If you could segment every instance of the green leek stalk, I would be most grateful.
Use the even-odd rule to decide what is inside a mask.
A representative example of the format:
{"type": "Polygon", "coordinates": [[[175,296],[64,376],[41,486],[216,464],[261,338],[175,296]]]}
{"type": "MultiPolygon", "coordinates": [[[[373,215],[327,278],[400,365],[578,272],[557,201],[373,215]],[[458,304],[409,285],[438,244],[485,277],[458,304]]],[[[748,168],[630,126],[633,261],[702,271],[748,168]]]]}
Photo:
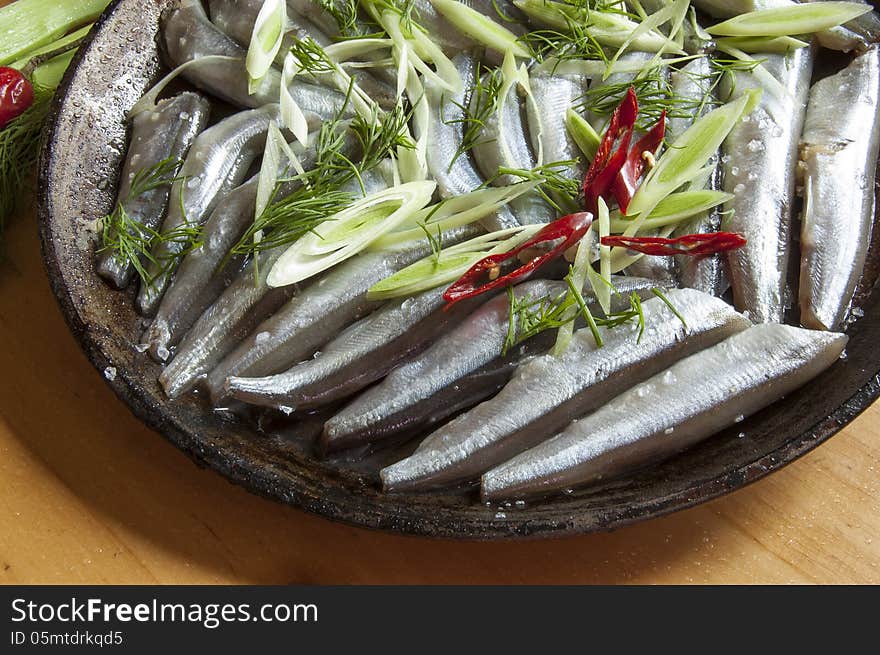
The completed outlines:
{"type": "Polygon", "coordinates": [[[109,4],[109,0],[18,0],[0,9],[0,66],[4,66],[24,57],[30,57],[36,49],[56,41],[73,29],[93,22],[109,4]]]}

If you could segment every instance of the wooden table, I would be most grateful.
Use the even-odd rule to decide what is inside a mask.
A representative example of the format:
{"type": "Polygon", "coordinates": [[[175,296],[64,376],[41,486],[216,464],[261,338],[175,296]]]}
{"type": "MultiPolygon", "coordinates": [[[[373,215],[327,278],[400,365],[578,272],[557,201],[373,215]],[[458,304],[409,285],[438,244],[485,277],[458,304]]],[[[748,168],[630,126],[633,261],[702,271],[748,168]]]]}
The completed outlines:
{"type": "Polygon", "coordinates": [[[727,497],[687,511],[608,534],[526,543],[480,543],[428,540],[373,532],[341,525],[252,496],[213,473],[199,469],[169,443],[134,419],[87,361],[67,329],[49,287],[40,257],[34,213],[28,210],[14,220],[5,238],[6,261],[0,265],[0,448],[0,581],[7,583],[753,583],[880,583],[880,488],[880,405],[876,405],[825,445],[779,473],[727,497]]]}

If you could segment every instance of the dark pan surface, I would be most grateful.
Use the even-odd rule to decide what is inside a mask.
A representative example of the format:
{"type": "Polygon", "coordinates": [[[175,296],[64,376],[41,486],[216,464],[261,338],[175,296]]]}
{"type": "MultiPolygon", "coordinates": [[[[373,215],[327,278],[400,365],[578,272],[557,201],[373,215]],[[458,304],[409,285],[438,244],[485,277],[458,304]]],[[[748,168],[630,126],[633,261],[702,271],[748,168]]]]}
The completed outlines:
{"type": "MultiPolygon", "coordinates": [[[[490,539],[562,535],[610,529],[695,505],[739,488],[787,464],[832,436],[880,395],[880,352],[880,305],[876,296],[865,300],[875,277],[867,274],[860,297],[865,315],[850,328],[851,339],[846,357],[813,382],[768,409],[663,465],[571,495],[514,507],[481,505],[472,490],[410,496],[381,494],[375,470],[395,453],[375,454],[359,465],[340,460],[321,461],[310,447],[315,425],[260,432],[253,424],[210,411],[194,396],[168,403],[156,382],[160,367],[135,350],[143,324],[133,310],[130,294],[114,292],[95,275],[93,263],[97,219],[110,209],[126,144],[125,113],[160,74],[155,39],[159,14],[172,0],[121,0],[110,8],[78,56],[58,94],[42,156],[40,179],[40,232],[50,281],[72,331],[98,370],[107,372],[108,383],[138,417],[173,442],[199,465],[209,467],[255,493],[351,524],[422,535],[490,539]]],[[[876,266],[876,250],[871,256],[871,269],[876,266]]]]}

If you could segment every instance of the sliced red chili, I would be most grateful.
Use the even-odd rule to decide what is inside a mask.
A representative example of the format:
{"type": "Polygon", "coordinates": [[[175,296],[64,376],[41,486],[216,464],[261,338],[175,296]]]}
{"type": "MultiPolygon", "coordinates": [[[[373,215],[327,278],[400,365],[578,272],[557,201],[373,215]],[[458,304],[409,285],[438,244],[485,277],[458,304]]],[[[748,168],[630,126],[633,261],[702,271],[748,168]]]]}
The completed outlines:
{"type": "Polygon", "coordinates": [[[647,134],[642,137],[631,150],[616,179],[612,188],[612,192],[621,210],[625,212],[631,200],[637,189],[638,185],[646,166],[645,153],[656,154],[665,137],[666,121],[666,113],[664,109],[658,121],[647,134]]]}
{"type": "Polygon", "coordinates": [[[444,299],[450,304],[520,281],[531,274],[544,264],[558,257],[581,239],[585,235],[593,220],[593,215],[588,212],[579,212],[561,218],[548,224],[529,240],[518,247],[505,253],[489,256],[476,263],[456,282],[444,294],[444,299]],[[522,253],[557,241],[549,251],[536,255],[507,274],[501,275],[502,266],[522,253]]]}
{"type": "Polygon", "coordinates": [[[0,129],[5,128],[9,122],[23,113],[32,105],[34,97],[33,85],[21,72],[16,69],[5,67],[0,67],[0,129]]]}
{"type": "Polygon", "coordinates": [[[690,234],[675,238],[611,236],[603,237],[601,241],[602,245],[614,247],[621,247],[648,255],[663,256],[683,255],[696,256],[709,255],[742,247],[746,244],[746,239],[739,234],[726,232],[718,232],[707,234],[690,234]]]}
{"type": "Polygon", "coordinates": [[[583,187],[585,208],[594,214],[598,211],[598,199],[608,193],[618,176],[627,159],[638,113],[638,102],[635,89],[630,87],[623,101],[612,114],[608,128],[603,137],[596,154],[586,174],[583,187]]]}

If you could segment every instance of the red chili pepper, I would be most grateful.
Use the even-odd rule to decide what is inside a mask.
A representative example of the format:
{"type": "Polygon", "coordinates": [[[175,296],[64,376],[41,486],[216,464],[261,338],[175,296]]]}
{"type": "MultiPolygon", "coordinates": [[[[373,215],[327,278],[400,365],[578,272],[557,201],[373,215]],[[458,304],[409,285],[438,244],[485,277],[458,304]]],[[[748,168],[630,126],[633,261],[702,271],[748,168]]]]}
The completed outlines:
{"type": "Polygon", "coordinates": [[[6,67],[0,67],[0,129],[5,128],[9,122],[23,113],[32,105],[34,97],[33,86],[21,72],[15,69],[6,67]]]}
{"type": "Polygon", "coordinates": [[[641,138],[631,150],[613,185],[612,191],[621,210],[625,213],[629,203],[634,195],[646,165],[645,153],[655,154],[662,143],[665,135],[666,121],[666,113],[664,109],[658,121],[646,135],[641,138]]]}
{"type": "Polygon", "coordinates": [[[658,256],[686,255],[693,256],[709,255],[742,247],[746,244],[746,239],[739,234],[726,232],[718,232],[707,234],[691,234],[672,239],[657,237],[641,237],[611,236],[603,237],[601,241],[602,245],[614,247],[618,246],[644,254],[658,256]]]}
{"type": "Polygon", "coordinates": [[[638,103],[635,89],[630,87],[622,103],[612,114],[608,128],[605,133],[595,156],[585,176],[583,188],[586,209],[595,215],[598,210],[598,199],[608,193],[626,162],[638,112],[638,103]]]}
{"type": "Polygon", "coordinates": [[[556,258],[577,242],[585,235],[593,220],[593,215],[587,212],[579,212],[561,218],[546,225],[533,238],[509,252],[489,256],[476,263],[456,282],[444,294],[444,299],[450,304],[502,287],[521,280],[535,271],[542,265],[556,258]],[[562,239],[547,252],[535,256],[506,275],[500,275],[501,265],[530,249],[562,239]],[[492,278],[493,273],[497,273],[498,277],[492,278]]]}

